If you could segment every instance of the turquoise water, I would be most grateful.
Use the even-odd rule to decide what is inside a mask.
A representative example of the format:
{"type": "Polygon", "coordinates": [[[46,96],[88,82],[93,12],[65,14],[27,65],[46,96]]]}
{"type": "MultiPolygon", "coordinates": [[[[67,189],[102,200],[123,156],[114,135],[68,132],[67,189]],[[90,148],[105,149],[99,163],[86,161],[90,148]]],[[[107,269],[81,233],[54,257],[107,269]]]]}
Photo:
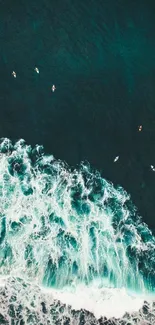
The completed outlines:
{"type": "MultiPolygon", "coordinates": [[[[53,156],[45,155],[41,146],[32,147],[25,144],[24,140],[20,140],[13,145],[9,139],[2,139],[0,147],[0,196],[1,200],[0,211],[0,273],[1,289],[6,293],[1,296],[3,310],[0,306],[1,315],[5,314],[10,305],[8,298],[8,293],[15,311],[22,303],[23,324],[34,324],[33,320],[28,320],[28,314],[33,311],[36,317],[43,317],[41,310],[37,316],[35,308],[39,308],[41,299],[47,300],[48,295],[52,295],[65,304],[65,294],[71,294],[71,301],[67,304],[72,305],[73,297],[78,296],[77,288],[87,293],[87,297],[93,296],[97,300],[101,291],[100,301],[101,307],[107,299],[112,299],[117,290],[117,300],[122,297],[130,297],[132,302],[132,296],[140,298],[141,308],[144,301],[151,295],[153,296],[155,285],[155,239],[147,226],[138,215],[129,195],[120,187],[115,187],[100,176],[97,171],[92,171],[90,165],[81,163],[78,169],[70,169],[63,161],[55,160],[53,156]],[[26,304],[32,299],[35,307],[26,304]],[[29,309],[29,313],[25,311],[29,309]]],[[[19,324],[12,315],[8,314],[10,324],[19,324]],[[12,318],[14,319],[14,323],[10,323],[12,318]]],[[[49,316],[48,322],[44,320],[41,324],[55,324],[54,320],[49,316]]],[[[107,311],[103,308],[98,315],[106,317],[107,311]]],[[[122,310],[122,314],[129,310],[123,310],[123,303],[116,312],[122,310]]],[[[85,308],[82,304],[82,299],[78,309],[85,308]]],[[[132,310],[136,311],[136,301],[132,310]]],[[[115,316],[111,310],[110,318],[115,316]]]]}
{"type": "Polygon", "coordinates": [[[154,198],[155,179],[153,171],[150,166],[155,164],[155,127],[154,93],[155,77],[155,18],[154,2],[147,0],[140,3],[134,1],[110,0],[60,1],[44,0],[40,2],[27,0],[26,2],[1,1],[0,20],[0,68],[1,72],[0,103],[1,110],[0,127],[0,138],[4,136],[14,140],[23,138],[34,147],[31,147],[21,140],[14,144],[8,139],[1,140],[0,151],[0,324],[22,325],[31,324],[45,325],[50,324],[65,325],[126,324],[155,325],[155,317],[154,293],[155,287],[155,247],[154,198]],[[39,142],[44,145],[45,151],[54,154],[47,157],[42,146],[34,145],[39,142]],[[118,154],[121,159],[114,165],[114,159],[118,154]],[[51,87],[56,84],[56,91],[52,94],[51,87]],[[109,322],[101,317],[118,320],[109,322]],[[13,78],[12,71],[16,71],[17,78],[13,78]],[[138,132],[138,126],[142,124],[142,132],[138,132]],[[81,163],[86,159],[90,163],[81,163]],[[35,71],[36,66],[39,70],[39,74],[35,71]]]}
{"type": "Polygon", "coordinates": [[[1,114],[0,123],[0,137],[7,137],[13,140],[23,138],[32,145],[38,143],[43,144],[47,152],[51,153],[58,159],[64,160],[70,165],[75,166],[85,159],[89,161],[92,166],[101,171],[102,176],[116,184],[121,184],[131,195],[133,201],[145,221],[155,234],[154,214],[154,197],[155,179],[149,165],[155,165],[155,152],[154,148],[155,138],[155,91],[155,18],[154,1],[144,0],[140,2],[129,0],[91,0],[80,1],[66,0],[62,1],[44,0],[39,2],[35,0],[22,1],[13,5],[11,0],[2,1],[0,16],[0,64],[1,76],[0,99],[1,114]],[[113,164],[114,157],[120,155],[119,164],[113,164]],[[138,132],[138,125],[143,125],[143,132],[138,132]],[[52,94],[51,87],[56,84],[56,91],[52,94]],[[12,71],[16,71],[17,78],[13,78],[12,71]],[[35,67],[39,69],[40,73],[36,74],[35,67]]]}

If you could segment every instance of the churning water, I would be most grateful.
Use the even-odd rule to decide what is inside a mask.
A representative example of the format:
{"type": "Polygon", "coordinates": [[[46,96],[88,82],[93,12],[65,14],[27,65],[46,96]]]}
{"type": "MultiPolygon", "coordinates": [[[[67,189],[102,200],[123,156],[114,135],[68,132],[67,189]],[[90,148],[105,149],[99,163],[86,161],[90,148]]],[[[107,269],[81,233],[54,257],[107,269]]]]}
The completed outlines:
{"type": "Polygon", "coordinates": [[[64,163],[51,156],[45,155],[41,146],[31,148],[21,139],[13,145],[9,139],[2,139],[0,146],[0,324],[22,325],[27,324],[141,324],[155,324],[155,316],[154,292],[155,286],[155,239],[145,223],[143,223],[131,201],[129,195],[120,187],[114,188],[113,184],[102,178],[98,172],[94,172],[88,164],[81,163],[78,169],[71,169],[64,163]]]}

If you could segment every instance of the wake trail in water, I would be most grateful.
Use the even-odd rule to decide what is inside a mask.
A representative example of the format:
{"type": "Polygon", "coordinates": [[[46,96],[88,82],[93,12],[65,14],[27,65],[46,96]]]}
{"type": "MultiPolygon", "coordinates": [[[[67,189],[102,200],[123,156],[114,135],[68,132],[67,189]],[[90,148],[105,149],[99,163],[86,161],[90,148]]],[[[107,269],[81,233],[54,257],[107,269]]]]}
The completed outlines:
{"type": "Polygon", "coordinates": [[[0,324],[98,324],[108,324],[113,317],[113,324],[155,324],[155,318],[154,294],[155,288],[155,239],[145,223],[143,223],[131,201],[129,195],[120,187],[115,188],[112,184],[101,178],[100,174],[91,170],[89,164],[81,163],[78,169],[71,170],[65,163],[43,153],[43,148],[37,145],[34,149],[26,144],[23,139],[13,144],[9,139],[1,139],[0,148],[0,324]]]}

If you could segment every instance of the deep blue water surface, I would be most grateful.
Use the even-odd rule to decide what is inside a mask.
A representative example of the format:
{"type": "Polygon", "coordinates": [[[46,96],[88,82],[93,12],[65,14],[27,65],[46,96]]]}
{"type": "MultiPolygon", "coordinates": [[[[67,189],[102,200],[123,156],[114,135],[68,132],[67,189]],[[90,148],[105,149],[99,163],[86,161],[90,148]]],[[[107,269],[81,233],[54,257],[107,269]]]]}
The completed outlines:
{"type": "Polygon", "coordinates": [[[1,114],[0,123],[0,137],[9,137],[12,141],[23,137],[30,144],[43,144],[46,151],[53,154],[57,158],[67,161],[70,165],[75,166],[82,160],[88,160],[92,166],[100,170],[103,176],[116,184],[121,184],[130,194],[140,213],[151,228],[155,230],[154,213],[154,199],[155,175],[149,167],[155,164],[155,21],[155,6],[153,1],[137,1],[106,0],[88,1],[54,0],[34,1],[0,1],[0,103],[1,114]],[[121,156],[117,164],[112,163],[116,155],[121,156]],[[52,84],[56,85],[55,93],[50,92],[52,84]],[[11,72],[16,70],[17,78],[13,78],[11,72]],[[142,132],[138,132],[138,125],[143,125],[142,132]],[[36,65],[39,69],[39,75],[34,70],[36,65]]]}

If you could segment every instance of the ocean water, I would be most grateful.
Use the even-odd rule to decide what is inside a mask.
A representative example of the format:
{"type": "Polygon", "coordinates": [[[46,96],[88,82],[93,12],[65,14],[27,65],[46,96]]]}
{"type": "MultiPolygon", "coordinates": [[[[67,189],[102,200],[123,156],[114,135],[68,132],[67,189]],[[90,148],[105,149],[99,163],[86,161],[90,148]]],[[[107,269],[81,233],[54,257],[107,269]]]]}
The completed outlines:
{"type": "Polygon", "coordinates": [[[0,233],[0,310],[1,324],[110,324],[107,319],[113,319],[113,324],[153,324],[155,320],[155,305],[154,301],[155,289],[155,240],[151,231],[138,215],[130,197],[122,187],[115,188],[112,183],[107,182],[98,172],[92,171],[89,165],[81,164],[78,169],[71,169],[60,160],[55,160],[53,156],[45,155],[41,146],[30,147],[22,139],[14,144],[6,138],[1,140],[0,151],[0,194],[1,200],[0,233]]]}
{"type": "Polygon", "coordinates": [[[48,0],[38,1],[6,1],[0,0],[0,15],[0,145],[0,324],[15,325],[37,324],[42,325],[102,325],[147,325],[155,325],[155,236],[154,203],[155,174],[151,166],[155,166],[155,90],[155,3],[149,0],[140,2],[119,0],[59,1],[48,0]],[[56,84],[56,92],[51,92],[52,84],[56,84]],[[12,76],[12,71],[16,71],[16,78],[12,76]],[[119,156],[119,160],[114,162],[115,156],[119,156]],[[142,124],[142,132],[137,130],[142,124]],[[36,66],[39,70],[39,74],[35,71],[36,66]]]}
{"type": "Polygon", "coordinates": [[[58,0],[28,1],[1,1],[0,20],[0,68],[1,72],[0,103],[1,110],[0,127],[0,137],[7,137],[12,140],[24,139],[33,146],[38,143],[44,146],[47,153],[52,153],[56,158],[65,161],[71,166],[79,165],[85,159],[108,180],[121,185],[131,194],[133,202],[138,208],[145,221],[155,233],[154,214],[154,196],[155,178],[149,165],[155,165],[154,135],[155,115],[154,107],[155,103],[155,48],[154,44],[155,32],[155,15],[154,2],[149,0],[140,2],[116,0],[102,1],[86,0],[82,2],[66,0],[62,1],[58,0]],[[120,155],[119,164],[113,164],[114,157],[120,155]],[[53,84],[57,85],[55,93],[50,92],[53,84]],[[142,132],[138,132],[138,125],[144,126],[142,132]],[[16,71],[17,79],[13,78],[12,71],[16,71]],[[34,71],[36,66],[39,70],[39,75],[34,71]]]}

